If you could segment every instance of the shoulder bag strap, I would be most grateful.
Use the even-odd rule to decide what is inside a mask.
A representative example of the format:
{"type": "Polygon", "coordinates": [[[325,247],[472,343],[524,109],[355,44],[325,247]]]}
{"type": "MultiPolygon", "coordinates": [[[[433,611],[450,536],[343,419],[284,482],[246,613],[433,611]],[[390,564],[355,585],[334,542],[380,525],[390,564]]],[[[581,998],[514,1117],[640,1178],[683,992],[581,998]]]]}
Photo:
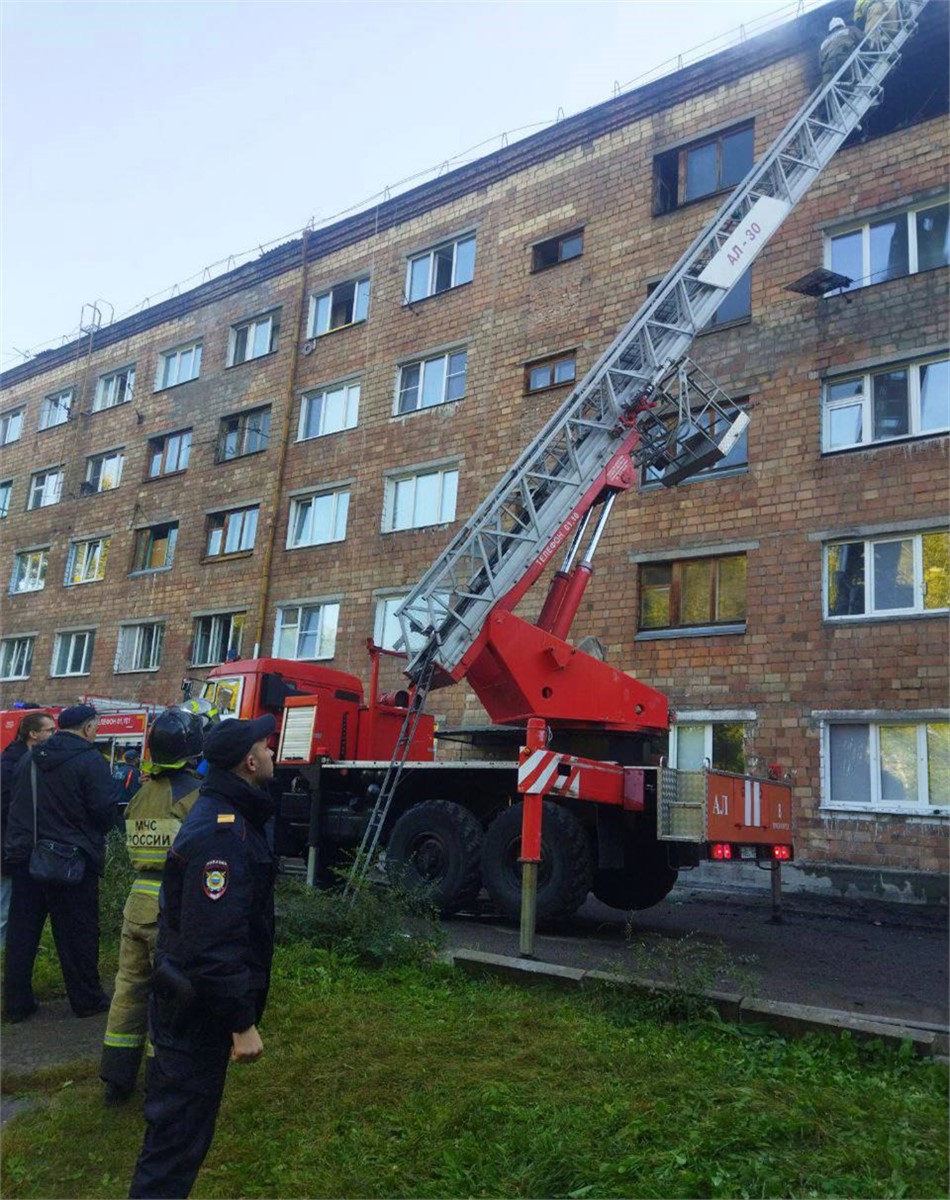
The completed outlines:
{"type": "Polygon", "coordinates": [[[33,803],[34,825],[34,846],[37,842],[38,836],[37,788],[37,775],[35,763],[31,758],[30,768],[33,803]]]}

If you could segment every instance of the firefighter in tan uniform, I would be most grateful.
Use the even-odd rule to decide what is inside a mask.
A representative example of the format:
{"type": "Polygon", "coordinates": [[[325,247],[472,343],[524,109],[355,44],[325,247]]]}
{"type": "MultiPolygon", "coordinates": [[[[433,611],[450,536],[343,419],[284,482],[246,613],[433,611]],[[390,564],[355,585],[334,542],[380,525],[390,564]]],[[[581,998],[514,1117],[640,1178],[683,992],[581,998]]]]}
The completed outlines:
{"type": "Polygon", "coordinates": [[[125,823],[128,850],[135,877],[124,911],[114,996],[110,1006],[100,1066],[100,1076],[105,1084],[105,1103],[111,1107],[127,1102],[134,1089],[146,1041],[148,990],[152,972],[158,924],[158,905],[164,862],[182,822],[198,796],[201,778],[193,768],[202,751],[204,722],[198,712],[171,707],[157,716],[148,734],[149,777],[127,806],[125,823]]]}

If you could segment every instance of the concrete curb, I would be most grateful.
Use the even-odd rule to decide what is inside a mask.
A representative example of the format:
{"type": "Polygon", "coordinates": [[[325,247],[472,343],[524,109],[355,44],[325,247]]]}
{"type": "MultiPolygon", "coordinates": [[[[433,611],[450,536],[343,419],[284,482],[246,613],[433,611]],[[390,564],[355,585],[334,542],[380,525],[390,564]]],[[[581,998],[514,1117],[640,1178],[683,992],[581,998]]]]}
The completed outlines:
{"type": "MultiPolygon", "coordinates": [[[[763,1024],[786,1037],[801,1037],[808,1033],[847,1033],[861,1041],[878,1040],[894,1048],[909,1041],[918,1057],[944,1059],[950,1051],[950,1030],[932,1026],[922,1027],[885,1018],[859,1016],[850,1012],[747,997],[738,994],[704,989],[697,993],[710,1001],[725,1021],[736,1024],[763,1024]]],[[[474,977],[496,977],[520,984],[541,984],[569,989],[580,988],[592,983],[624,988],[636,994],[672,993],[677,989],[661,981],[640,977],[630,977],[597,970],[589,970],[467,949],[458,949],[445,956],[453,965],[474,977]]]]}

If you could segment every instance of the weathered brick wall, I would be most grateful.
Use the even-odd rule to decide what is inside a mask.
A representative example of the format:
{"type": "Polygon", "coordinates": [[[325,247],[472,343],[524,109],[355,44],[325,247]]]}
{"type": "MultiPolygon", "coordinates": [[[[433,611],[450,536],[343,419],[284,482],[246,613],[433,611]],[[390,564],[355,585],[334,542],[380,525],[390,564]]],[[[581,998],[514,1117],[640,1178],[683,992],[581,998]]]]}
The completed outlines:
{"type": "MultiPolygon", "coordinates": [[[[713,213],[721,197],[653,217],[652,160],[657,150],[739,118],[754,117],[756,153],[764,151],[813,84],[811,59],[794,58],[754,71],[691,102],[675,104],[428,213],[275,279],[4,392],[0,411],[27,402],[25,436],[0,453],[0,478],[16,478],[12,509],[2,528],[5,571],[16,548],[50,543],[48,584],[43,592],[4,598],[3,633],[39,631],[32,679],[4,686],[3,697],[64,701],[81,691],[154,701],[174,700],[187,667],[195,611],[247,608],[246,653],[255,639],[268,536],[275,537],[260,650],[270,654],[278,605],[303,598],[342,596],[335,666],[367,678],[365,641],[373,632],[376,590],[409,587],[447,543],[455,527],[381,533],[385,472],[403,466],[453,458],[460,464],[459,519],[471,511],[565,397],[566,388],[524,395],[525,361],[575,348],[580,378],[713,213]],[[469,349],[467,392],[459,403],[393,417],[398,362],[460,345],[469,349]],[[409,306],[404,303],[406,255],[470,229],[478,235],[474,282],[409,306]],[[26,478],[35,467],[68,460],[65,497],[77,497],[86,455],[116,444],[127,448],[121,488],[25,514],[26,478]],[[346,541],[287,551],[289,492],[347,480],[352,488],[346,541]],[[138,368],[133,402],[36,434],[38,402],[54,389],[83,380],[82,411],[90,408],[97,375],[134,360],[138,368]],[[372,277],[369,320],[316,339],[304,354],[306,296],[366,272],[372,277]],[[361,382],[357,428],[301,443],[295,440],[301,393],[353,376],[361,382]],[[254,554],[224,562],[202,562],[207,510],[246,500],[262,501],[254,554]],[[220,416],[264,402],[273,405],[270,450],[222,465],[213,461],[220,416]],[[166,649],[159,672],[114,675],[117,622],[146,616],[167,619],[166,649]],[[134,526],[174,517],[182,521],[175,565],[171,572],[129,579],[134,526]],[[225,368],[229,325],[276,306],[282,310],[278,352],[234,368],[225,368]],[[98,627],[93,671],[81,681],[47,678],[54,630],[88,622],[98,627]],[[106,580],[65,590],[61,585],[69,538],[85,532],[113,534],[106,580]],[[147,438],[190,424],[195,431],[190,466],[180,477],[144,482],[147,438]],[[205,339],[201,379],[157,394],[152,391],[159,351],[199,335],[205,339]],[[583,257],[532,275],[531,244],[579,226],[586,230],[583,257]]],[[[931,121],[843,151],[758,260],[753,271],[752,319],[698,338],[693,357],[730,393],[753,402],[747,473],[631,495],[619,502],[573,635],[600,637],[611,661],[668,693],[674,709],[755,709],[747,751],[794,769],[801,858],[933,871],[946,863],[946,822],[821,815],[817,709],[927,709],[946,705],[947,623],[941,618],[829,626],[822,617],[820,531],[938,516],[946,512],[947,438],[822,458],[820,439],[820,378],[827,369],[947,343],[946,271],[931,272],[816,302],[784,287],[822,262],[822,228],[849,215],[914,200],[946,185],[946,123],[931,121]],[[637,555],[726,544],[750,542],[745,634],[637,642],[637,555]]],[[[475,698],[462,686],[435,694],[430,707],[449,722],[483,719],[475,698]]],[[[541,602],[534,592],[522,605],[528,614],[541,602]]]]}

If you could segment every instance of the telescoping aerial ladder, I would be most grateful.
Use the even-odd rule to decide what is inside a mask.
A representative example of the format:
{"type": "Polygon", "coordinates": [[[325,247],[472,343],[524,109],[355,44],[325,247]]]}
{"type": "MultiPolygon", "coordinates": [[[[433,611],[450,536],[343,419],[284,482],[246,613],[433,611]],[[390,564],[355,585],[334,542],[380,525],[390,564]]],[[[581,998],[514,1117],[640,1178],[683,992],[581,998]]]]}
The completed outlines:
{"type": "MultiPolygon", "coordinates": [[[[687,356],[692,343],[826,165],[881,97],[884,83],[928,0],[894,0],[832,79],[812,93],[631,320],[409,594],[396,613],[409,659],[406,670],[423,703],[429,688],[467,678],[494,720],[542,718],[634,729],[664,729],[668,713],[660,695],[596,661],[578,667],[586,657],[563,643],[592,570],[592,557],[616,495],[634,484],[637,470],[650,465],[670,487],[728,454],[750,419],[687,356]],[[568,550],[534,625],[514,617],[512,610],[561,549],[568,550]],[[561,688],[562,702],[549,703],[553,689],[538,677],[536,649],[543,648],[555,671],[574,665],[573,687],[561,688]],[[606,714],[600,720],[578,708],[578,682],[596,689],[585,701],[606,714]],[[599,513],[581,562],[576,562],[595,509],[599,513]],[[630,709],[627,718],[617,719],[612,697],[630,709]]],[[[412,738],[401,738],[353,867],[351,883],[366,875],[412,738]]]]}

